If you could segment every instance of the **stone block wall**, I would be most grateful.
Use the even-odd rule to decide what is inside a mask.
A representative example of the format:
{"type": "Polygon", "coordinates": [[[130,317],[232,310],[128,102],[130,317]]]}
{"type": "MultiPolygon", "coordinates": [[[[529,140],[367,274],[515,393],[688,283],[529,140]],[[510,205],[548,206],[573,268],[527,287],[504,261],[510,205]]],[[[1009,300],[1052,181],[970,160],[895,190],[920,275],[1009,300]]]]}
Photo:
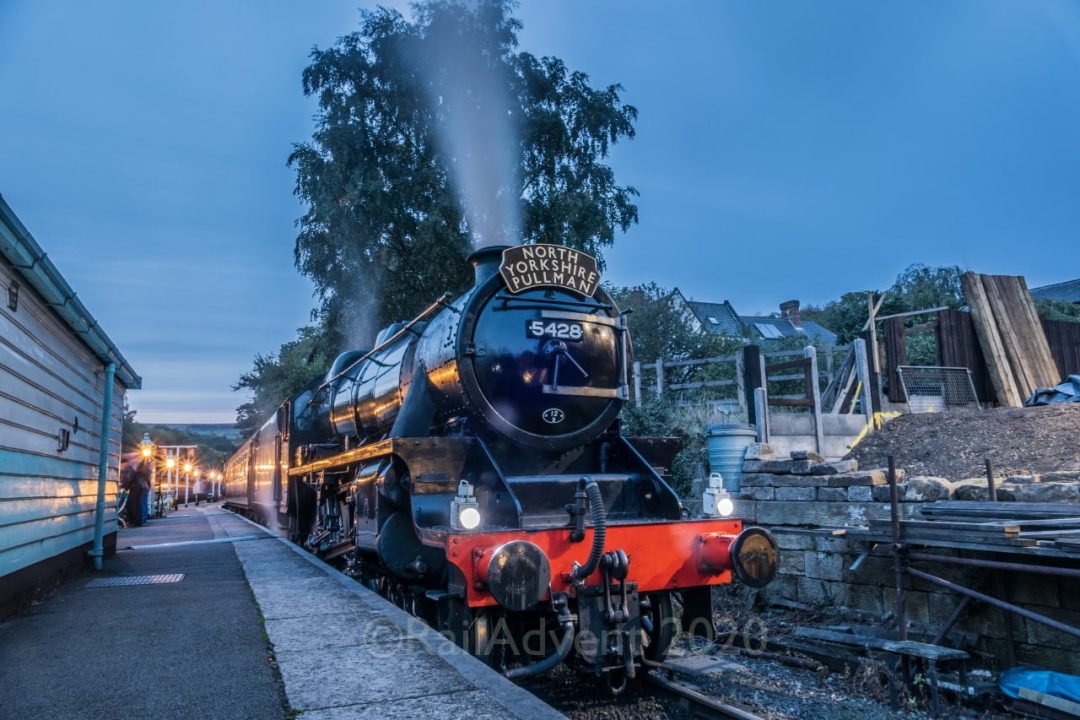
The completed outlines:
{"type": "MultiPolygon", "coordinates": [[[[894,562],[890,549],[878,547],[853,572],[852,565],[869,544],[845,536],[848,528],[867,527],[869,520],[890,518],[889,489],[884,469],[861,469],[852,461],[827,462],[812,453],[796,452],[786,459],[775,456],[769,446],[758,444],[749,448],[736,509],[748,523],[763,526],[772,532],[782,553],[778,578],[765,590],[766,595],[819,606],[853,609],[880,618],[894,617],[896,593],[894,562]]],[[[1062,622],[1080,628],[1080,580],[1025,573],[1008,574],[1001,583],[977,569],[950,565],[947,560],[957,551],[929,549],[947,559],[941,563],[918,563],[920,568],[939,577],[976,588],[1062,622]]],[[[1080,674],[1080,640],[1014,615],[1011,622],[1018,662],[1080,674]]],[[[1007,628],[1004,613],[992,607],[972,602],[949,641],[967,643],[1001,669],[1007,667],[1007,628]]],[[[977,479],[955,483],[940,478],[910,477],[897,469],[901,516],[915,518],[924,503],[946,499],[981,499],[977,479]]],[[[908,620],[916,626],[936,633],[961,599],[936,585],[904,576],[908,620]]],[[[1064,472],[1050,477],[1009,477],[999,490],[999,499],[1042,502],[1079,501],[1080,478],[1064,472]]]]}

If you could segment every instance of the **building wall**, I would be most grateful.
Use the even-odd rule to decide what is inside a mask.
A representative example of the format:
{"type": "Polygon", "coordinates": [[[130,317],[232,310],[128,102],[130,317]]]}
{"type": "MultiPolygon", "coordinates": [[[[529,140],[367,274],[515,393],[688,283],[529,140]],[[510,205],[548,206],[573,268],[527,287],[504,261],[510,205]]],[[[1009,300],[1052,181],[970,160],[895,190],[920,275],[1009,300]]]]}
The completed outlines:
{"type": "MultiPolygon", "coordinates": [[[[103,364],[53,312],[29,285],[20,279],[6,259],[0,256],[0,609],[22,590],[12,578],[28,578],[27,569],[60,557],[79,557],[75,551],[93,541],[104,380],[103,364]],[[8,287],[14,279],[20,286],[17,310],[8,308],[8,287]],[[71,432],[69,448],[62,451],[57,448],[61,428],[71,432]]],[[[113,509],[116,499],[125,386],[116,381],[111,412],[107,496],[106,545],[114,544],[117,525],[113,509]]]]}

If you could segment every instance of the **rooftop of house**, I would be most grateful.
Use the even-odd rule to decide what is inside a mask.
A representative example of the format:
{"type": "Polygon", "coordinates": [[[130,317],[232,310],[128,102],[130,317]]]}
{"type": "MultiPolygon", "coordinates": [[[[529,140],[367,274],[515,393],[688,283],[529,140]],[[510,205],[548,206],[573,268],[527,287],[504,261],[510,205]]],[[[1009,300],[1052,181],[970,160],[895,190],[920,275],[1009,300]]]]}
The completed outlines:
{"type": "Polygon", "coordinates": [[[1036,300],[1049,300],[1061,302],[1076,303],[1080,303],[1080,278],[1068,281],[1062,282],[1031,289],[1031,295],[1036,300]]]}
{"type": "Polygon", "coordinates": [[[677,288],[673,295],[684,302],[703,330],[727,336],[776,339],[803,335],[825,346],[836,344],[836,335],[816,322],[802,319],[800,315],[800,301],[792,300],[780,303],[780,317],[739,315],[729,301],[714,303],[685,300],[677,288]]]}
{"type": "Polygon", "coordinates": [[[725,335],[738,336],[743,335],[743,327],[737,314],[729,302],[713,303],[686,301],[691,311],[705,330],[725,335]]]}
{"type": "Polygon", "coordinates": [[[803,335],[819,341],[823,346],[835,345],[837,341],[836,334],[814,321],[801,319],[797,326],[790,319],[767,316],[741,316],[742,321],[755,328],[760,336],[767,338],[788,337],[803,335]]]}

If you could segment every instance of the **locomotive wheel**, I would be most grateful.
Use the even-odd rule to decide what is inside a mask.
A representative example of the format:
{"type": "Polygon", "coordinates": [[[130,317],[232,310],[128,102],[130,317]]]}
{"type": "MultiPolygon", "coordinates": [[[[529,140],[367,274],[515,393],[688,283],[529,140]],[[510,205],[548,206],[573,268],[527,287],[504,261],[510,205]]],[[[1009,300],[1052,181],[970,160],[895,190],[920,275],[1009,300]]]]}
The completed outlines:
{"type": "Polygon", "coordinates": [[[676,622],[670,593],[662,592],[647,595],[643,598],[640,607],[644,645],[644,653],[647,660],[654,662],[663,662],[674,638],[676,622]],[[651,623],[652,629],[647,629],[651,623]]]}

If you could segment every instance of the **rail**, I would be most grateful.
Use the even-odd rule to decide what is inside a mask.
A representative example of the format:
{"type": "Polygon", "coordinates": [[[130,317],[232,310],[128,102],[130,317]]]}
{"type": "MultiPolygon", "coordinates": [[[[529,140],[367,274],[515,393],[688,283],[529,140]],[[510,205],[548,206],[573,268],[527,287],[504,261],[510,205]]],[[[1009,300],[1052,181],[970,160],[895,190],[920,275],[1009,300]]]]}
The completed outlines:
{"type": "Polygon", "coordinates": [[[700,692],[689,684],[662,676],[659,670],[653,670],[644,677],[647,682],[662,693],[667,694],[687,703],[692,714],[697,717],[710,719],[717,718],[728,720],[763,720],[762,717],[736,707],[719,701],[700,692]]]}

